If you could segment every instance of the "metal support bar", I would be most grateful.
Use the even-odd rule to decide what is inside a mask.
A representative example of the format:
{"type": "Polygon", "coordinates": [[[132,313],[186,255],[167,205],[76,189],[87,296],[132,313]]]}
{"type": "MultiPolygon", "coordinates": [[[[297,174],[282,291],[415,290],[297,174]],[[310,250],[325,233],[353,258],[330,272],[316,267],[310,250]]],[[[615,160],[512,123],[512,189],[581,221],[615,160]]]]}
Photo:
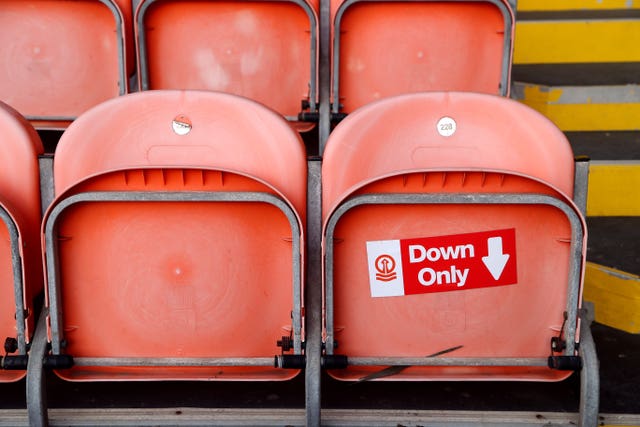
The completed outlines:
{"type": "Polygon", "coordinates": [[[29,355],[26,384],[26,395],[29,425],[32,427],[48,427],[48,409],[46,393],[46,382],[43,369],[43,361],[47,351],[47,310],[43,307],[39,317],[31,345],[29,355]]]}
{"type": "MultiPolygon", "coordinates": [[[[11,260],[14,295],[15,321],[17,349],[20,355],[27,355],[25,328],[25,314],[23,280],[22,259],[21,255],[22,251],[18,228],[10,214],[0,202],[0,222],[5,224],[8,234],[11,251],[11,260]]],[[[5,336],[0,338],[4,340],[5,336]]]]}
{"type": "Polygon", "coordinates": [[[594,427],[598,425],[599,399],[600,382],[599,375],[599,362],[597,356],[596,349],[591,330],[591,324],[594,318],[595,311],[592,303],[584,303],[580,317],[581,321],[580,332],[580,351],[583,362],[583,367],[580,374],[580,392],[579,415],[579,427],[594,427]]]}
{"type": "Polygon", "coordinates": [[[305,346],[306,363],[305,378],[306,422],[307,427],[319,427],[321,420],[320,402],[321,398],[321,363],[322,341],[322,293],[321,238],[322,234],[321,209],[321,162],[319,158],[310,160],[308,164],[307,237],[307,258],[305,300],[306,341],[305,346]]]}
{"type": "Polygon", "coordinates": [[[497,367],[526,367],[547,366],[548,362],[547,358],[466,358],[447,358],[429,357],[425,358],[407,357],[348,357],[348,364],[351,366],[400,366],[404,365],[415,366],[444,366],[497,367]]]}
{"type": "Polygon", "coordinates": [[[38,160],[39,164],[40,181],[41,211],[43,216],[54,199],[54,189],[53,166],[53,155],[45,155],[39,156],[38,160]]]}
{"type": "Polygon", "coordinates": [[[586,217],[588,189],[588,182],[590,162],[588,157],[584,156],[576,157],[575,165],[574,190],[574,201],[580,210],[581,214],[586,217]]]}
{"type": "MultiPolygon", "coordinates": [[[[331,23],[330,0],[320,0],[320,14],[319,18],[320,22],[319,49],[319,142],[319,154],[322,158],[331,127],[331,67],[329,59],[330,55],[331,33],[331,23]]],[[[321,198],[317,195],[313,194],[313,197],[321,198]]]]}
{"type": "Polygon", "coordinates": [[[174,358],[136,357],[74,357],[73,362],[74,366],[90,367],[192,367],[219,367],[250,366],[254,367],[275,366],[274,357],[236,358],[174,358]]]}

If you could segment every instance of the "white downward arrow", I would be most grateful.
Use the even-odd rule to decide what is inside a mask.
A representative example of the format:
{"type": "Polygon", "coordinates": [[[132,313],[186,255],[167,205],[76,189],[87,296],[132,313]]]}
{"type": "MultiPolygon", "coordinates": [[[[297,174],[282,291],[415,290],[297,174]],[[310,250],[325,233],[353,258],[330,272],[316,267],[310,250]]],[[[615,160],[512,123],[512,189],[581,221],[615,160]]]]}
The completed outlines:
{"type": "Polygon", "coordinates": [[[492,237],[487,240],[488,248],[488,255],[482,257],[482,260],[495,280],[499,279],[503,271],[510,256],[509,254],[503,254],[502,241],[502,237],[492,237]]]}

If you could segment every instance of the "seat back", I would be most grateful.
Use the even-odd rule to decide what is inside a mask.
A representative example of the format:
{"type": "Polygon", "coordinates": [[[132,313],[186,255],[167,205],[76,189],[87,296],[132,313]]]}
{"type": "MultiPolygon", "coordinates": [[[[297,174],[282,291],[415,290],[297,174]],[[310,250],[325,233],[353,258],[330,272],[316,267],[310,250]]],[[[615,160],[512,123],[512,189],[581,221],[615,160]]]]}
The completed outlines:
{"type": "MultiPolygon", "coordinates": [[[[41,217],[38,161],[37,156],[43,152],[42,144],[35,130],[14,110],[8,106],[0,103],[0,127],[3,137],[0,147],[0,158],[2,162],[0,169],[0,272],[0,337],[3,341],[7,338],[15,339],[17,346],[16,352],[5,356],[5,361],[16,355],[25,356],[33,329],[34,313],[33,299],[42,289],[42,266],[38,232],[41,217]]],[[[24,371],[0,371],[0,382],[15,381],[26,375],[24,371]]]]}
{"type": "Polygon", "coordinates": [[[514,16],[507,0],[464,1],[397,0],[331,0],[333,50],[332,48],[332,113],[348,113],[365,104],[386,97],[400,94],[434,90],[467,91],[505,95],[509,92],[514,23],[514,16]]]}
{"type": "Polygon", "coordinates": [[[128,77],[132,74],[134,65],[131,14],[131,2],[127,0],[90,0],[70,1],[48,0],[3,0],[0,4],[0,42],[5,48],[0,51],[0,61],[4,64],[0,73],[0,98],[14,107],[38,128],[61,129],[87,109],[110,98],[124,94],[128,91],[128,77]]]}
{"type": "MultiPolygon", "coordinates": [[[[466,93],[422,93],[385,99],[358,110],[338,125],[328,140],[323,166],[323,216],[324,220],[326,341],[327,354],[347,354],[351,366],[330,373],[341,380],[391,379],[428,380],[560,380],[570,374],[546,367],[553,339],[575,342],[583,260],[585,228],[584,220],[571,200],[574,179],[572,150],[563,134],[541,115],[513,101],[490,95],[466,93]],[[397,369],[384,370],[390,364],[397,369]]],[[[573,356],[575,348],[570,344],[562,355],[573,356]]]]}
{"type": "Polygon", "coordinates": [[[302,141],[278,114],[242,97],[211,92],[147,91],[112,100],[86,113],[64,133],[57,148],[55,165],[56,199],[46,218],[45,237],[53,354],[72,354],[75,367],[56,372],[68,380],[121,379],[287,380],[298,372],[274,368],[274,355],[290,349],[279,349],[276,342],[291,339],[293,354],[301,354],[301,315],[302,233],[305,210],[306,164],[302,141]]]}
{"type": "MultiPolygon", "coordinates": [[[[302,111],[317,112],[317,48],[318,42],[317,3],[303,0],[219,1],[194,1],[142,0],[136,11],[136,26],[138,46],[138,64],[141,89],[195,89],[219,91],[240,95],[263,103],[295,123],[302,111]]],[[[297,127],[304,129],[310,126],[298,122],[297,127]]]]}

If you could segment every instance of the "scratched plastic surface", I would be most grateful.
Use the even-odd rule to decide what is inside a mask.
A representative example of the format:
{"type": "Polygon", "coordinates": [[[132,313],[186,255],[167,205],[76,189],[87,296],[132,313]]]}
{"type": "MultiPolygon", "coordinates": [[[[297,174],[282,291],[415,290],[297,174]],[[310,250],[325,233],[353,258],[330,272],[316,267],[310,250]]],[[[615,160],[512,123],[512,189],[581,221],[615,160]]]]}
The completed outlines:
{"type": "Polygon", "coordinates": [[[0,72],[0,98],[28,117],[33,118],[32,122],[39,128],[65,128],[69,122],[52,118],[74,118],[96,104],[119,95],[122,89],[119,82],[119,66],[126,57],[128,74],[133,71],[134,61],[130,2],[121,0],[111,2],[124,22],[120,31],[124,32],[126,39],[125,58],[119,58],[116,16],[102,1],[4,0],[0,2],[0,44],[5,47],[0,51],[0,62],[4,64],[0,72]]]}
{"type": "MultiPolygon", "coordinates": [[[[500,83],[503,76],[503,65],[507,61],[507,80],[510,68],[512,46],[505,33],[513,33],[513,26],[509,27],[500,9],[490,2],[428,1],[421,2],[401,1],[350,2],[342,0],[332,0],[332,37],[336,36],[336,16],[339,8],[349,3],[344,12],[340,26],[340,38],[339,55],[334,51],[334,62],[339,60],[339,99],[343,112],[348,113],[365,104],[386,97],[406,93],[434,90],[451,90],[501,94],[508,93],[508,87],[501,87],[500,83]]],[[[503,7],[508,8],[505,1],[503,7]]]]}
{"type": "MultiPolygon", "coordinates": [[[[292,230],[283,212],[267,203],[100,202],[78,204],[62,213],[58,227],[63,332],[68,344],[65,351],[76,357],[272,357],[281,352],[275,342],[292,331],[293,277],[302,273],[293,269],[292,230]]],[[[209,92],[153,91],[122,97],[95,108],[75,122],[62,137],[56,155],[57,201],[84,191],[261,192],[282,198],[303,221],[307,168],[301,139],[279,115],[253,102],[236,96],[209,92]],[[171,124],[178,115],[190,130],[174,132],[171,124]]],[[[56,372],[63,378],[77,381],[91,380],[185,379],[194,380],[285,380],[297,375],[297,371],[263,367],[207,367],[129,368],[77,367],[56,372]]]]}
{"type": "MultiPolygon", "coordinates": [[[[545,358],[550,355],[550,340],[562,330],[570,264],[571,227],[564,213],[552,206],[443,205],[418,205],[360,206],[347,212],[337,223],[333,243],[335,338],[340,345],[335,352],[349,356],[425,357],[449,349],[456,349],[440,357],[510,357],[545,358]],[[391,269],[366,257],[369,242],[410,239],[414,250],[409,259],[403,258],[405,295],[373,297],[372,288],[391,284],[370,279],[372,273],[388,275],[391,269]],[[494,267],[495,281],[482,258],[493,258],[510,255],[507,264],[494,267]],[[502,230],[514,230],[514,245],[508,245],[508,233],[496,247],[496,238],[502,230]],[[479,270],[484,270],[485,283],[476,283],[479,270]],[[515,274],[515,280],[499,281],[502,275],[515,274]],[[413,281],[413,292],[406,284],[413,281]]],[[[454,93],[434,93],[403,96],[380,101],[354,112],[337,127],[327,143],[323,174],[325,224],[338,206],[353,195],[409,193],[435,194],[516,193],[548,195],[574,208],[569,198],[573,187],[573,160],[567,140],[546,118],[512,101],[489,95],[454,93]],[[447,134],[439,125],[443,116],[454,120],[456,131],[447,134]]],[[[493,367],[411,367],[384,378],[388,380],[561,380],[570,374],[541,367],[507,368],[493,367]]],[[[347,369],[330,371],[332,376],[342,380],[360,380],[385,368],[352,366],[347,369]]]]}
{"type": "MultiPolygon", "coordinates": [[[[252,2],[206,1],[173,1],[142,2],[138,10],[149,3],[149,7],[144,16],[144,28],[137,27],[138,32],[144,31],[147,47],[146,59],[148,67],[149,89],[199,89],[219,91],[241,95],[267,105],[284,116],[296,117],[301,110],[301,101],[309,98],[311,70],[311,61],[316,61],[311,54],[312,31],[310,18],[301,6],[289,1],[252,2]]],[[[316,10],[318,5],[311,3],[312,10],[316,10]]]]}

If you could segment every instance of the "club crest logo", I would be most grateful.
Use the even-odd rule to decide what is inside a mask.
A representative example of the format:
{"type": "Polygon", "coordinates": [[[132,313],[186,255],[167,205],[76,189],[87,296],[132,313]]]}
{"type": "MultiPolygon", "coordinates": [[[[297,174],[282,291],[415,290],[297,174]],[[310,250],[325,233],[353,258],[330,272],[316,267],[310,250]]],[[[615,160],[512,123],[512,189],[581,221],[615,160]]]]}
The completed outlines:
{"type": "Polygon", "coordinates": [[[376,270],[376,279],[380,281],[387,282],[397,279],[396,268],[396,263],[395,259],[391,256],[387,254],[382,254],[376,258],[374,265],[376,270]]]}

